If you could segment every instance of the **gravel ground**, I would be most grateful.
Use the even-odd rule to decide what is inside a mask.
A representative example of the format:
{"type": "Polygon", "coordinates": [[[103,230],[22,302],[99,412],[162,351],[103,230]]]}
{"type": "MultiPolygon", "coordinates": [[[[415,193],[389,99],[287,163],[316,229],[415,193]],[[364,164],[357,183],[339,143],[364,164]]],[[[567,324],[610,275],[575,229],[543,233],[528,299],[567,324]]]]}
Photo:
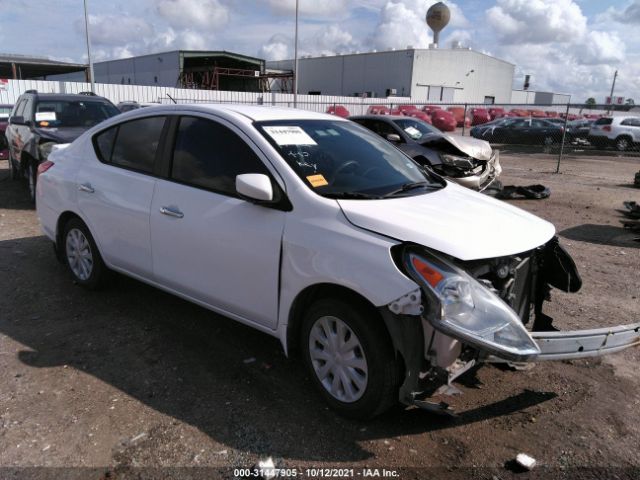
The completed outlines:
{"type": "MultiPolygon", "coordinates": [[[[49,241],[41,235],[34,210],[27,204],[25,186],[9,180],[5,161],[0,166],[0,467],[19,476],[55,470],[10,470],[6,467],[95,467],[113,477],[131,467],[216,467],[208,478],[233,475],[230,466],[248,467],[271,455],[281,466],[355,468],[358,477],[364,467],[398,469],[401,478],[439,477],[464,472],[464,477],[509,478],[512,461],[520,451],[535,457],[548,479],[552,472],[579,472],[578,467],[604,467],[622,477],[639,466],[640,427],[636,419],[640,403],[639,348],[602,359],[538,364],[526,372],[487,366],[461,380],[463,394],[446,400],[461,414],[455,420],[400,407],[370,422],[347,421],[328,410],[315,393],[300,363],[284,356],[277,340],[133,280],[121,277],[105,292],[88,292],[73,284],[63,266],[56,262],[49,241]]],[[[640,191],[631,187],[640,160],[628,158],[566,158],[560,175],[555,175],[555,156],[503,155],[503,183],[520,185],[543,183],[553,190],[549,200],[511,202],[553,222],[583,275],[584,287],[578,294],[555,294],[546,310],[561,328],[584,328],[640,321],[640,244],[632,240],[635,235],[620,228],[618,212],[623,200],[640,200],[640,191]]],[[[83,478],[110,477],[96,472],[83,478]]]]}

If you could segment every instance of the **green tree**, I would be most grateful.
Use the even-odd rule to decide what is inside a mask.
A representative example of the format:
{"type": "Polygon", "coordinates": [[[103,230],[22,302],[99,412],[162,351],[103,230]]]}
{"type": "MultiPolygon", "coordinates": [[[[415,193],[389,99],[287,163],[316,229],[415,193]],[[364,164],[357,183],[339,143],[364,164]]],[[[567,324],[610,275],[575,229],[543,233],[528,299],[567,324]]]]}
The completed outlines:
{"type": "Polygon", "coordinates": [[[585,105],[592,106],[596,105],[596,101],[595,98],[591,97],[585,101],[585,105]]]}
{"type": "Polygon", "coordinates": [[[626,102],[626,105],[634,106],[635,104],[635,103],[634,99],[630,98],[627,98],[625,104],[626,102]]]}

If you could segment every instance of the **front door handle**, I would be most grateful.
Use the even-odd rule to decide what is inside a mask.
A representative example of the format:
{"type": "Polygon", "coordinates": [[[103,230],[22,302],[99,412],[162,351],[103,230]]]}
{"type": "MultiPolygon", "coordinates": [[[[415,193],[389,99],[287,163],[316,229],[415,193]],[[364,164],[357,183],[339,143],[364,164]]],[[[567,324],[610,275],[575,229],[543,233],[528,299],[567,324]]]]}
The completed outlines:
{"type": "Polygon", "coordinates": [[[178,218],[183,218],[184,214],[180,211],[176,209],[168,207],[161,207],[160,209],[160,213],[173,217],[178,218]]]}
{"type": "Polygon", "coordinates": [[[90,183],[83,183],[78,186],[78,190],[83,192],[90,193],[94,193],[95,190],[93,188],[90,183]]]}

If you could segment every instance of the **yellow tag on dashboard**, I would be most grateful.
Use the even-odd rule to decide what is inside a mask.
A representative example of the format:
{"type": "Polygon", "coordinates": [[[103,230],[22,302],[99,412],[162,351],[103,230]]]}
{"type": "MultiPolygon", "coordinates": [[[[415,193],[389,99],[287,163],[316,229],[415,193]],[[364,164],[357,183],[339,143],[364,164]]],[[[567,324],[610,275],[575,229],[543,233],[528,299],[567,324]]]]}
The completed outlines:
{"type": "Polygon", "coordinates": [[[310,184],[315,188],[328,185],[328,183],[324,176],[321,174],[317,174],[315,175],[311,175],[306,177],[310,184]]]}

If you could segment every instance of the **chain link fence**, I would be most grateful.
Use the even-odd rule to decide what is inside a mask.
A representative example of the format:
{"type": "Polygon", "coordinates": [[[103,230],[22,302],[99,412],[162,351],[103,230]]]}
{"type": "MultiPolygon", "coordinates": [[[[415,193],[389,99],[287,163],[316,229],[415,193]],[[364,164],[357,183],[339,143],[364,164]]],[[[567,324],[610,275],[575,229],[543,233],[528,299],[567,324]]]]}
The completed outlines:
{"type": "MultiPolygon", "coordinates": [[[[296,103],[291,95],[276,95],[265,94],[241,103],[247,104],[295,107],[306,110],[329,113],[345,117],[357,115],[400,115],[412,117],[426,122],[444,132],[485,140],[503,153],[522,156],[533,155],[557,158],[556,171],[560,171],[563,158],[570,156],[620,156],[637,157],[640,163],[640,107],[637,112],[631,107],[614,107],[606,105],[559,104],[555,105],[520,104],[451,104],[411,103],[410,99],[394,98],[377,99],[356,97],[349,99],[343,97],[341,102],[327,101],[316,96],[299,95],[296,103]]],[[[193,99],[171,98],[177,103],[194,103],[193,99]]],[[[236,99],[219,103],[238,103],[236,99]]]]}

